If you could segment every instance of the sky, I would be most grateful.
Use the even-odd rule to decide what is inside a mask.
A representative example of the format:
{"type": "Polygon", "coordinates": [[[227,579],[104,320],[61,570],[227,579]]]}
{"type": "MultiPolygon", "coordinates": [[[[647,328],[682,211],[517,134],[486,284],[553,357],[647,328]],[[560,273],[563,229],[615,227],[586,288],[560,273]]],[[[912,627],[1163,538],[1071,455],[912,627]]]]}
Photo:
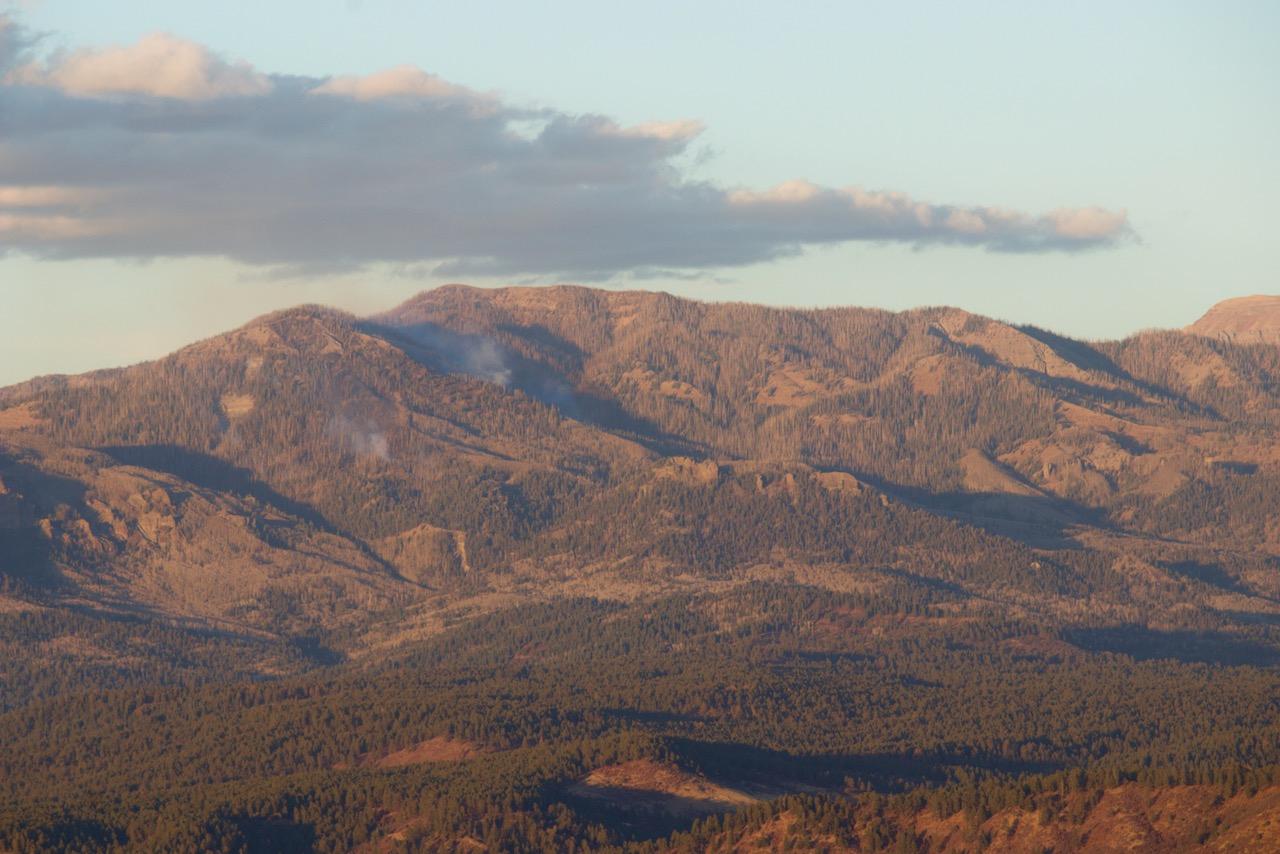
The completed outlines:
{"type": "Polygon", "coordinates": [[[1280,190],[1280,3],[997,3],[517,2],[440,3],[404,0],[132,1],[0,0],[0,385],[51,372],[75,372],[150,359],[278,308],[315,301],[366,314],[448,281],[488,286],[563,282],[668,291],[693,298],[804,306],[861,305],[894,309],[944,304],[1093,340],[1189,323],[1222,298],[1280,291],[1276,204],[1280,190]]]}

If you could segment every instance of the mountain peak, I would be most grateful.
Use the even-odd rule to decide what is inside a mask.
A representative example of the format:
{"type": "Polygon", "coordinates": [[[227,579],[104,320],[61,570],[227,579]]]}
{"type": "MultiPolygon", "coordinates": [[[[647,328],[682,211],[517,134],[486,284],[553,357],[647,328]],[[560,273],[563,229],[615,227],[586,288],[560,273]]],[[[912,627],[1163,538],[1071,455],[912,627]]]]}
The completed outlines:
{"type": "Polygon", "coordinates": [[[339,340],[348,338],[356,323],[355,316],[347,312],[319,305],[302,305],[268,313],[255,318],[235,329],[197,342],[177,352],[173,356],[203,358],[214,354],[245,353],[260,354],[268,350],[309,351],[332,351],[339,340]]]}
{"type": "Polygon", "coordinates": [[[1270,344],[1280,343],[1280,295],[1253,295],[1224,300],[1212,306],[1207,313],[1184,330],[1193,334],[1221,339],[1243,344],[1263,343],[1270,344]]]}
{"type": "Polygon", "coordinates": [[[424,312],[448,307],[454,309],[484,305],[509,310],[555,310],[563,306],[589,304],[607,307],[617,304],[628,305],[647,300],[694,301],[673,296],[664,292],[637,290],[617,290],[570,284],[560,284],[544,286],[514,286],[489,288],[460,284],[447,284],[418,293],[382,315],[382,319],[411,317],[424,312]]]}

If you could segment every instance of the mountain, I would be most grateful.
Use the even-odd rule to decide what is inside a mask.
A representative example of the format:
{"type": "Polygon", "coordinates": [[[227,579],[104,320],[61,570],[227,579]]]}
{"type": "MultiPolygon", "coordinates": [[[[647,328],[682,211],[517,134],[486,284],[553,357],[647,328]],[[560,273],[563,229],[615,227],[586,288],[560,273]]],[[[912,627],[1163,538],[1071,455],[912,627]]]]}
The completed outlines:
{"type": "Polygon", "coordinates": [[[1140,787],[1207,786],[1247,798],[1280,781],[1275,703],[1280,677],[1280,349],[1248,338],[1268,324],[1261,298],[1224,303],[1187,331],[1146,332],[1117,342],[1085,342],[948,308],[798,310],[575,287],[482,289],[449,285],[367,319],[312,305],[276,313],[153,362],[78,376],[43,377],[0,391],[0,734],[0,847],[344,849],[393,843],[428,849],[682,844],[680,833],[732,844],[827,814],[864,842],[872,819],[927,850],[958,850],[1042,809],[1028,793],[1055,791],[1064,829],[1027,840],[1099,838],[1093,798],[1140,787]],[[953,818],[966,832],[947,842],[931,824],[953,818]],[[746,824],[699,818],[736,810],[746,824]],[[909,790],[933,799],[927,820],[909,790]],[[870,793],[902,798],[881,810],[870,793]]]}
{"type": "MultiPolygon", "coordinates": [[[[1263,575],[1242,579],[1280,546],[1280,532],[1254,510],[1277,486],[1273,355],[1168,332],[1096,346],[946,308],[893,313],[855,309],[803,311],[566,287],[489,290],[447,286],[366,321],[314,306],[274,314],[153,363],[80,377],[51,378],[6,390],[1,476],[11,483],[11,529],[30,558],[8,576],[94,601],[235,631],[319,637],[362,615],[421,602],[428,591],[459,597],[658,590],[680,572],[703,580],[795,568],[817,574],[856,558],[907,570],[898,548],[940,568],[951,540],[964,540],[959,565],[979,564],[986,588],[1036,596],[1035,607],[1069,609],[1078,592],[1070,568],[1054,583],[1019,567],[1038,562],[1030,548],[1068,568],[1082,541],[1108,562],[1141,560],[1157,587],[1183,585],[1177,565],[1232,565],[1199,599],[1233,595],[1240,610],[1270,614],[1276,587],[1263,575]],[[902,526],[899,542],[869,541],[862,526],[832,527],[833,518],[902,526]],[[787,534],[741,532],[743,519],[775,516],[787,534]],[[1208,517],[1198,508],[1210,494],[1221,512],[1208,517]]],[[[957,569],[911,567],[912,573],[955,574],[957,569]]],[[[1128,598],[1133,579],[1116,578],[1128,598]]]]}
{"type": "Polygon", "coordinates": [[[1280,296],[1268,295],[1257,295],[1226,300],[1216,304],[1202,317],[1185,330],[1196,335],[1226,340],[1241,344],[1280,344],[1280,296]]]}

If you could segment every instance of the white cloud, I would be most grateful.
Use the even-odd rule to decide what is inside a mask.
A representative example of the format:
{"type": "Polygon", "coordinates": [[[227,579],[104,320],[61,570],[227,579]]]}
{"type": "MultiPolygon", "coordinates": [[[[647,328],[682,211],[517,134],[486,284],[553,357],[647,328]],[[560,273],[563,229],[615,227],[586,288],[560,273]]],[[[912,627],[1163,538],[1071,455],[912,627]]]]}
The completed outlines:
{"type": "Polygon", "coordinates": [[[605,120],[598,123],[597,130],[601,135],[628,138],[659,140],[669,142],[687,143],[702,133],[705,128],[702,122],[694,120],[654,121],[627,127],[620,126],[613,122],[605,120]]]}
{"type": "Polygon", "coordinates": [[[978,211],[964,210],[954,210],[949,212],[944,222],[944,227],[949,230],[960,234],[971,235],[983,235],[987,230],[987,221],[978,211]]]}
{"type": "Polygon", "coordinates": [[[1114,212],[1095,207],[1075,209],[1061,209],[1053,211],[1046,215],[1046,219],[1057,234],[1065,238],[1087,240],[1103,238],[1125,227],[1127,218],[1124,211],[1114,212]]]}
{"type": "Polygon", "coordinates": [[[134,45],[93,49],[84,49],[58,54],[43,62],[33,61],[11,70],[4,81],[9,84],[50,87],[71,95],[94,97],[106,95],[140,95],[189,100],[205,100],[224,97],[262,95],[268,93],[272,86],[270,79],[243,62],[229,63],[198,44],[162,32],[144,36],[134,45]]]}
{"type": "Polygon", "coordinates": [[[48,185],[44,186],[8,186],[0,185],[0,208],[32,208],[82,205],[101,198],[102,193],[81,188],[48,185]]]}
{"type": "Polygon", "coordinates": [[[727,197],[730,204],[746,207],[776,204],[794,204],[811,201],[824,193],[822,188],[806,180],[799,179],[785,182],[763,191],[739,190],[730,192],[727,197]]]}
{"type": "Polygon", "coordinates": [[[410,65],[402,65],[391,69],[362,76],[338,76],[330,78],[310,91],[314,94],[335,95],[366,101],[390,98],[408,98],[454,100],[486,100],[484,96],[464,87],[453,84],[437,76],[410,65]]]}

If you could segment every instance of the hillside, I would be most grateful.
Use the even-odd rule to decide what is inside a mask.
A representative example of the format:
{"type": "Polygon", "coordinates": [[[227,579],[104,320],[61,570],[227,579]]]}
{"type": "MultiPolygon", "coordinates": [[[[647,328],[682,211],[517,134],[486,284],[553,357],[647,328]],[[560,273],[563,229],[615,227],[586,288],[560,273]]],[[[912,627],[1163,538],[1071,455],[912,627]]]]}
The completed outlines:
{"type": "Polygon", "coordinates": [[[1226,300],[1215,305],[1202,317],[1188,327],[1186,331],[1196,335],[1229,341],[1240,344],[1280,344],[1280,296],[1266,295],[1257,295],[1226,300]]]}
{"type": "Polygon", "coordinates": [[[1025,803],[998,808],[984,820],[938,804],[914,805],[907,799],[887,802],[871,799],[836,813],[816,802],[793,798],[747,813],[719,832],[700,829],[691,835],[700,849],[733,852],[768,850],[823,850],[838,854],[867,851],[994,852],[1056,851],[1083,854],[1120,851],[1152,852],[1271,852],[1280,846],[1280,788],[1273,787],[1227,796],[1216,786],[1179,785],[1160,788],[1129,783],[1118,786],[1024,796],[1025,803]]]}
{"type": "Polygon", "coordinates": [[[50,378],[4,391],[0,422],[10,535],[26,557],[6,575],[39,588],[225,628],[318,637],[350,623],[342,614],[410,607],[398,628],[419,635],[456,599],[584,594],[631,597],[671,586],[795,572],[840,587],[840,565],[881,565],[1043,611],[1068,612],[1080,593],[1080,545],[1109,577],[1094,593],[1118,616],[1129,598],[1184,601],[1192,609],[1273,614],[1278,586],[1266,570],[1280,538],[1264,509],[1277,484],[1275,353],[1164,332],[1096,346],[943,308],[895,314],[858,308],[805,311],[683,301],[666,295],[571,288],[481,290],[438,288],[367,322],[319,307],[280,312],[151,364],[79,377],[50,378]],[[887,525],[894,540],[864,534],[887,525]]]}
{"type": "MultiPolygon", "coordinates": [[[[394,837],[412,848],[607,846],[679,845],[679,833],[723,833],[726,847],[799,821],[775,810],[748,828],[694,824],[702,816],[813,797],[861,828],[863,796],[1017,783],[1077,770],[1114,788],[1225,780],[1241,767],[1274,784],[1280,634],[1280,348],[1262,344],[1266,306],[1230,300],[1186,332],[1148,332],[1117,342],[1082,342],[948,308],[796,310],[576,287],[481,289],[450,285],[367,319],[311,305],[276,313],[153,362],[79,376],[41,378],[0,391],[0,734],[0,847],[104,847],[111,838],[163,851],[233,840],[289,850],[342,850],[394,837]],[[333,813],[333,799],[367,806],[333,813]]],[[[952,850],[1016,824],[1009,851],[1088,834],[1092,814],[1067,797],[1051,833],[1027,830],[1039,805],[948,838],[950,813],[897,806],[893,826],[930,850],[952,850]]]]}

